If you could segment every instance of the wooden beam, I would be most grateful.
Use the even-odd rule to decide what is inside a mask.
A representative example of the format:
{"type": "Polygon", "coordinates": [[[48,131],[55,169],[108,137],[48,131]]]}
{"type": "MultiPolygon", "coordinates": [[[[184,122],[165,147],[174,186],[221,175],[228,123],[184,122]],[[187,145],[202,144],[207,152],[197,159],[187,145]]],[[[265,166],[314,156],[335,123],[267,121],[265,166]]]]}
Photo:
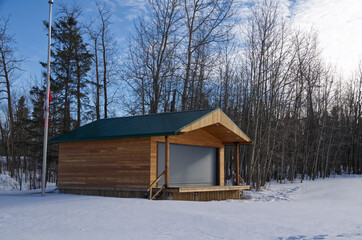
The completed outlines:
{"type": "Polygon", "coordinates": [[[218,171],[219,179],[219,184],[220,186],[224,186],[225,180],[225,173],[224,156],[224,146],[223,146],[219,148],[219,156],[218,158],[219,162],[218,167],[219,167],[218,171]]]}
{"type": "Polygon", "coordinates": [[[167,136],[165,136],[165,184],[166,188],[169,187],[169,140],[167,136]]]}
{"type": "Polygon", "coordinates": [[[240,183],[239,172],[239,143],[235,143],[235,162],[236,170],[235,168],[236,174],[236,184],[238,187],[240,183]]]}

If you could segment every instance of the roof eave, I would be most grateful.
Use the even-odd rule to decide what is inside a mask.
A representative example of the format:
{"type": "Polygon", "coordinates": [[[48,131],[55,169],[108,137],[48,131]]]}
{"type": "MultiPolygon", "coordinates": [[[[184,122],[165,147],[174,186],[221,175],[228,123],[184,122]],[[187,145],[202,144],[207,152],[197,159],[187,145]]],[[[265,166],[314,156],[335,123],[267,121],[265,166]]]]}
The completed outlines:
{"type": "Polygon", "coordinates": [[[209,110],[211,111],[206,114],[200,117],[184,126],[177,130],[179,132],[180,132],[184,129],[198,121],[203,118],[213,113],[218,110],[220,110],[220,108],[216,108],[212,110],[212,109],[209,110]]]}
{"type": "Polygon", "coordinates": [[[58,140],[55,138],[52,139],[48,142],[53,143],[72,142],[74,142],[91,141],[104,140],[121,139],[134,138],[144,138],[148,137],[165,136],[171,136],[179,134],[180,131],[178,130],[174,132],[159,133],[155,134],[147,134],[129,135],[116,136],[104,137],[86,138],[83,139],[81,138],[74,139],[58,140]]]}

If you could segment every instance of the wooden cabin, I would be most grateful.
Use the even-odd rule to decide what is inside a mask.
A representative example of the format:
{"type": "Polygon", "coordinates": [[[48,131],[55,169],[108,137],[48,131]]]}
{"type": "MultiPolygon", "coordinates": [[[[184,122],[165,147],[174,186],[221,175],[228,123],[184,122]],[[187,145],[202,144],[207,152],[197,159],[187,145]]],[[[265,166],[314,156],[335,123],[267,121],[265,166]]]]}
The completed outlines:
{"type": "Polygon", "coordinates": [[[101,119],[54,138],[50,141],[59,144],[58,177],[58,189],[63,193],[127,197],[145,197],[163,199],[207,201],[211,200],[238,199],[242,191],[251,187],[240,184],[239,167],[239,144],[248,144],[253,143],[245,133],[219,109],[154,114],[128,117],[101,119]],[[236,186],[224,186],[224,146],[234,144],[236,151],[236,186]]]}

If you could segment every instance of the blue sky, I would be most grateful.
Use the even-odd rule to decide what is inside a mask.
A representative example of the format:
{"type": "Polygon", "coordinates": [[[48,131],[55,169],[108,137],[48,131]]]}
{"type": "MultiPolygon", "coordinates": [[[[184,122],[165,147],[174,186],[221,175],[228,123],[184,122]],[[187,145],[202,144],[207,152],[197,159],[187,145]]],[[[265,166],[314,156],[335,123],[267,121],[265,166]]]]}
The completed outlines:
{"type": "MultiPolygon", "coordinates": [[[[25,59],[22,65],[23,72],[21,74],[21,84],[15,84],[18,86],[24,86],[24,91],[28,91],[29,87],[38,83],[41,73],[40,61],[46,62],[47,58],[47,43],[48,45],[47,31],[43,25],[42,20],[49,20],[49,5],[48,0],[0,0],[0,16],[6,18],[10,16],[9,32],[14,35],[16,42],[16,49],[19,56],[25,59]]],[[[142,14],[144,11],[146,1],[140,0],[134,0],[130,1],[126,0],[114,1],[105,1],[112,9],[114,13],[112,20],[113,24],[112,28],[119,47],[124,48],[127,44],[127,38],[133,25],[133,19],[142,14]]],[[[70,6],[75,3],[82,8],[83,16],[82,22],[85,22],[96,14],[96,10],[95,1],[79,0],[75,1],[69,0],[54,0],[53,9],[53,22],[60,8],[59,4],[63,3],[70,6]]]]}
{"type": "MultiPolygon", "coordinates": [[[[295,24],[305,29],[309,29],[312,27],[319,32],[319,39],[325,61],[334,64],[341,73],[349,73],[358,67],[358,61],[362,59],[362,0],[292,0],[293,4],[287,0],[280,0],[285,6],[289,7],[295,24]]],[[[49,10],[48,0],[0,0],[0,16],[5,17],[10,16],[10,22],[9,31],[13,34],[17,42],[16,46],[18,54],[27,60],[22,64],[21,83],[25,90],[37,83],[35,79],[39,79],[41,68],[38,61],[46,61],[47,47],[47,40],[46,31],[42,23],[43,20],[48,20],[49,10]]],[[[113,19],[113,31],[114,35],[117,40],[120,50],[124,49],[127,45],[127,38],[133,26],[133,19],[141,15],[145,12],[146,4],[147,0],[102,0],[110,6],[114,12],[113,19]]],[[[96,14],[95,0],[54,0],[53,9],[53,20],[58,11],[60,2],[69,5],[76,3],[83,9],[84,17],[81,21],[86,22],[92,15],[96,14]]],[[[259,0],[238,0],[242,2],[258,1],[259,0]]]]}
{"type": "Polygon", "coordinates": [[[42,24],[42,20],[48,19],[49,11],[47,1],[28,1],[0,0],[0,16],[6,18],[10,16],[9,31],[14,37],[16,41],[16,48],[18,55],[27,60],[21,65],[24,71],[22,75],[35,74],[39,74],[39,61],[46,61],[47,52],[46,48],[47,44],[47,39],[46,32],[42,24]]]}

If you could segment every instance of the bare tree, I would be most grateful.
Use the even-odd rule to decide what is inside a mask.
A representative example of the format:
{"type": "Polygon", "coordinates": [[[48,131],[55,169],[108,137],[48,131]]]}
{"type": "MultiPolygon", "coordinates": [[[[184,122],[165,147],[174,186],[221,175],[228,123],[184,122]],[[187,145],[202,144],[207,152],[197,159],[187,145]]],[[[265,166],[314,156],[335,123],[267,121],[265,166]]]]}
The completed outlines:
{"type": "Polygon", "coordinates": [[[164,106],[168,106],[171,98],[171,94],[175,92],[174,85],[172,82],[175,77],[175,51],[181,39],[176,34],[179,28],[178,26],[180,19],[180,5],[178,0],[150,0],[149,3],[151,11],[146,18],[141,18],[135,23],[136,33],[132,37],[130,44],[128,56],[128,60],[125,65],[127,82],[131,86],[138,97],[141,101],[141,112],[145,115],[147,106],[150,113],[157,113],[159,109],[161,101],[164,100],[164,106]]]}
{"type": "Polygon", "coordinates": [[[99,69],[100,65],[98,57],[99,54],[100,42],[101,29],[96,29],[94,26],[95,20],[93,20],[86,27],[89,37],[91,41],[91,46],[93,51],[92,54],[93,55],[92,59],[94,64],[95,74],[96,80],[94,84],[96,89],[96,98],[95,103],[96,119],[100,119],[100,101],[101,87],[99,69]]]}
{"type": "Polygon", "coordinates": [[[278,124],[279,118],[276,111],[283,102],[283,98],[285,93],[285,87],[288,74],[288,58],[286,57],[290,51],[287,42],[287,29],[280,12],[278,2],[271,0],[266,0],[261,3],[255,5],[251,12],[251,16],[248,20],[246,28],[245,40],[246,52],[245,59],[247,67],[245,69],[246,81],[250,81],[246,85],[250,89],[244,99],[248,99],[247,115],[245,120],[248,122],[246,131],[250,134],[254,142],[251,152],[248,176],[248,182],[252,182],[256,183],[256,188],[263,184],[271,164],[273,150],[275,147],[275,130],[278,124]]]}
{"type": "Polygon", "coordinates": [[[114,48],[115,42],[111,34],[111,21],[112,13],[111,8],[106,5],[105,3],[101,3],[97,2],[96,4],[99,18],[99,26],[96,31],[100,33],[100,52],[102,57],[101,61],[102,65],[103,90],[104,100],[103,104],[104,110],[104,117],[107,118],[109,113],[108,107],[110,103],[109,98],[109,91],[108,87],[110,83],[111,73],[111,67],[116,64],[111,64],[115,53],[115,49],[114,48]]]}
{"type": "Polygon", "coordinates": [[[186,105],[191,95],[190,86],[190,81],[192,77],[192,71],[196,71],[196,68],[202,66],[202,65],[197,64],[196,60],[200,58],[194,56],[208,45],[220,42],[225,41],[231,28],[228,24],[228,20],[232,17],[232,12],[233,0],[184,0],[183,4],[185,15],[185,20],[186,29],[184,45],[185,45],[185,56],[183,57],[184,71],[183,75],[184,80],[183,85],[181,103],[181,109],[184,110],[191,107],[186,105]]]}
{"type": "MultiPolygon", "coordinates": [[[[7,100],[7,106],[9,125],[9,131],[10,135],[9,142],[9,152],[11,156],[11,163],[14,163],[15,159],[14,138],[14,121],[12,91],[12,82],[14,81],[15,75],[14,75],[17,70],[20,70],[19,65],[23,60],[15,56],[14,46],[15,42],[13,36],[8,33],[9,18],[7,19],[1,19],[0,26],[0,95],[1,93],[0,100],[7,100]]],[[[11,168],[11,175],[13,176],[14,172],[14,168],[11,168]]]]}

